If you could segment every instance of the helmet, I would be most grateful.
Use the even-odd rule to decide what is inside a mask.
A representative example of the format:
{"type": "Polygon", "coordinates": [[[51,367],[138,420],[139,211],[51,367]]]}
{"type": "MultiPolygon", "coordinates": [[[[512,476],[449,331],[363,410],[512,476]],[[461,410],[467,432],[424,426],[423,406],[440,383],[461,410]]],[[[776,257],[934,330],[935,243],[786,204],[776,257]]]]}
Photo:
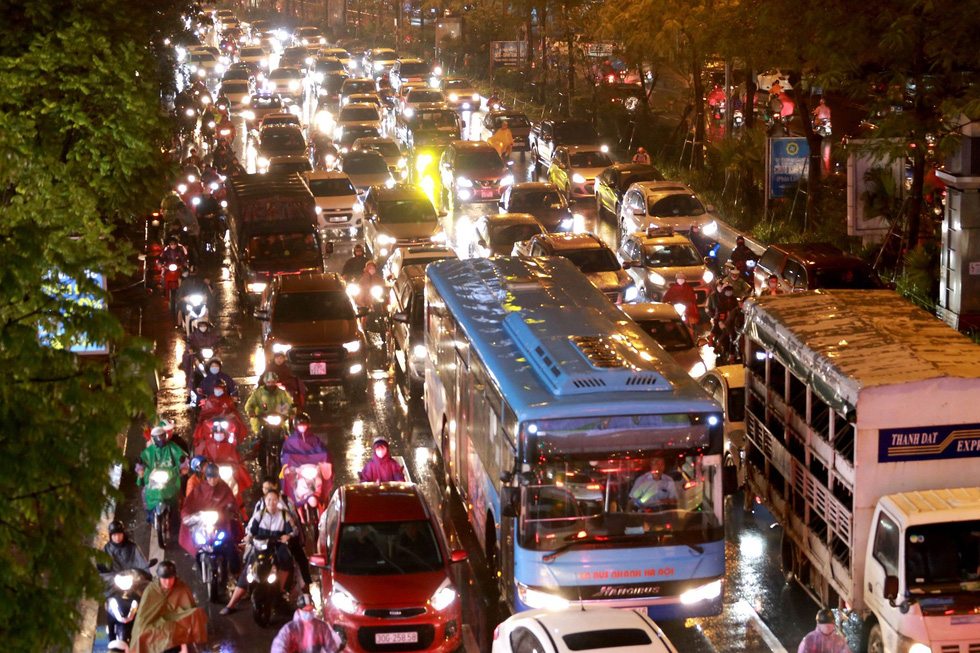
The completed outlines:
{"type": "Polygon", "coordinates": [[[686,276],[683,272],[679,272],[675,275],[675,279],[679,281],[680,280],[686,280],[686,276]]]}
{"type": "Polygon", "coordinates": [[[165,560],[158,564],[156,571],[158,578],[172,578],[176,577],[176,567],[173,561],[165,560]]]}
{"type": "Polygon", "coordinates": [[[220,367],[222,367],[222,363],[220,359],[217,357],[213,357],[208,363],[209,367],[216,364],[220,367]]]}
{"type": "Polygon", "coordinates": [[[739,235],[736,239],[736,243],[740,245],[745,243],[745,240],[743,236],[739,235]]]}
{"type": "Polygon", "coordinates": [[[639,153],[646,153],[646,149],[642,146],[637,149],[638,154],[639,153]]]}
{"type": "Polygon", "coordinates": [[[155,426],[151,431],[151,439],[156,446],[161,447],[167,443],[168,439],[168,433],[163,427],[155,426]]]}
{"type": "Polygon", "coordinates": [[[354,253],[357,254],[358,252],[363,253],[364,249],[363,245],[359,244],[356,244],[353,249],[354,253]]]}
{"type": "Polygon", "coordinates": [[[311,424],[311,420],[308,414],[304,413],[300,413],[295,420],[296,424],[304,424],[309,425],[311,424]]]}
{"type": "Polygon", "coordinates": [[[210,461],[204,468],[204,474],[205,478],[219,478],[220,474],[218,465],[210,461]]]}
{"type": "Polygon", "coordinates": [[[108,532],[110,536],[119,533],[125,533],[125,528],[123,522],[117,519],[111,522],[108,527],[108,532]]]}
{"type": "Polygon", "coordinates": [[[191,471],[198,474],[201,473],[208,460],[205,456],[198,455],[191,458],[189,465],[191,471]]]}
{"type": "Polygon", "coordinates": [[[297,609],[303,609],[307,607],[315,607],[315,606],[311,597],[309,594],[302,594],[297,600],[296,605],[297,609]]]}
{"type": "Polygon", "coordinates": [[[836,622],[835,617],[833,613],[830,609],[822,609],[817,612],[816,617],[816,624],[833,624],[836,622]]]}
{"type": "Polygon", "coordinates": [[[275,372],[269,371],[262,376],[263,383],[279,383],[279,378],[275,372]]]}
{"type": "Polygon", "coordinates": [[[365,266],[364,264],[365,269],[369,266],[373,266],[377,267],[375,260],[371,259],[365,262],[365,266]]]}
{"type": "Polygon", "coordinates": [[[128,653],[129,647],[125,641],[120,639],[112,640],[107,646],[107,650],[110,652],[128,653]]]}
{"type": "Polygon", "coordinates": [[[227,387],[227,383],[224,378],[219,378],[214,382],[214,387],[228,388],[227,387]]]}
{"type": "Polygon", "coordinates": [[[166,431],[171,432],[175,429],[175,425],[172,421],[162,418],[155,424],[155,426],[162,428],[166,431]]]}
{"type": "Polygon", "coordinates": [[[389,443],[385,437],[379,437],[374,440],[372,447],[375,448],[379,446],[383,446],[388,447],[389,443]]]}

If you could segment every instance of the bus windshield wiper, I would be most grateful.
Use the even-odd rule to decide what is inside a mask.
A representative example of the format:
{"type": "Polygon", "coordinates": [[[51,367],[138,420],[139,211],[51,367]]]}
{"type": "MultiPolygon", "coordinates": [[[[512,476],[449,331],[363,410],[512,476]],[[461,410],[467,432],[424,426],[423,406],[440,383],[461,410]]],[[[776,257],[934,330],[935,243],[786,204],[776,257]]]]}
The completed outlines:
{"type": "Polygon", "coordinates": [[[641,536],[633,535],[603,536],[600,540],[598,537],[580,538],[575,539],[564,544],[552,552],[542,557],[542,562],[549,563],[553,561],[558,557],[568,551],[573,549],[597,545],[603,545],[609,543],[626,542],[645,541],[651,539],[660,539],[661,534],[645,534],[641,536]]]}

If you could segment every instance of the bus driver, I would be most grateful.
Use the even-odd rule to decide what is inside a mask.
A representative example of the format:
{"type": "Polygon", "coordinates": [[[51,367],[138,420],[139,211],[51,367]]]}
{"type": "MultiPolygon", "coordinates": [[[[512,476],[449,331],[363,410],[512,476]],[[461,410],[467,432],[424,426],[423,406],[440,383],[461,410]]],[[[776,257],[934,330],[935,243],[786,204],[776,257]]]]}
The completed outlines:
{"type": "Polygon", "coordinates": [[[665,463],[663,457],[655,456],[650,460],[650,471],[639,476],[634,484],[630,494],[631,503],[639,510],[668,510],[676,507],[678,498],[675,484],[671,477],[664,475],[665,463]]]}

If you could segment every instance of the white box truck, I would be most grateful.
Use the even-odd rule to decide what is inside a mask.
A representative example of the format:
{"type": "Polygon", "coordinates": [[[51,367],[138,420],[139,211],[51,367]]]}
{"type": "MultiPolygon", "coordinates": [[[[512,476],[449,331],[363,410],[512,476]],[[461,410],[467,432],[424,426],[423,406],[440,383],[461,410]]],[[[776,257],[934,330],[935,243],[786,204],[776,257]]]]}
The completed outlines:
{"type": "Polygon", "coordinates": [[[877,653],[980,653],[980,346],[889,290],[824,290],[813,292],[762,297],[746,303],[745,341],[746,391],[746,490],[758,496],[783,528],[782,567],[826,607],[850,608],[860,619],[860,648],[877,653]]]}

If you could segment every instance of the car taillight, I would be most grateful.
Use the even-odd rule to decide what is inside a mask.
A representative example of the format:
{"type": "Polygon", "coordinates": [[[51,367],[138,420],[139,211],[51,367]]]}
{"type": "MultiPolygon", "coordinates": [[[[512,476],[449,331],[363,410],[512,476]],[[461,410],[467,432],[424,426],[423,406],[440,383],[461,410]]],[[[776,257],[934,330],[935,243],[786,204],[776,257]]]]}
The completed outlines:
{"type": "Polygon", "coordinates": [[[500,633],[500,628],[499,623],[494,629],[493,635],[493,639],[495,642],[498,638],[500,633]]]}

